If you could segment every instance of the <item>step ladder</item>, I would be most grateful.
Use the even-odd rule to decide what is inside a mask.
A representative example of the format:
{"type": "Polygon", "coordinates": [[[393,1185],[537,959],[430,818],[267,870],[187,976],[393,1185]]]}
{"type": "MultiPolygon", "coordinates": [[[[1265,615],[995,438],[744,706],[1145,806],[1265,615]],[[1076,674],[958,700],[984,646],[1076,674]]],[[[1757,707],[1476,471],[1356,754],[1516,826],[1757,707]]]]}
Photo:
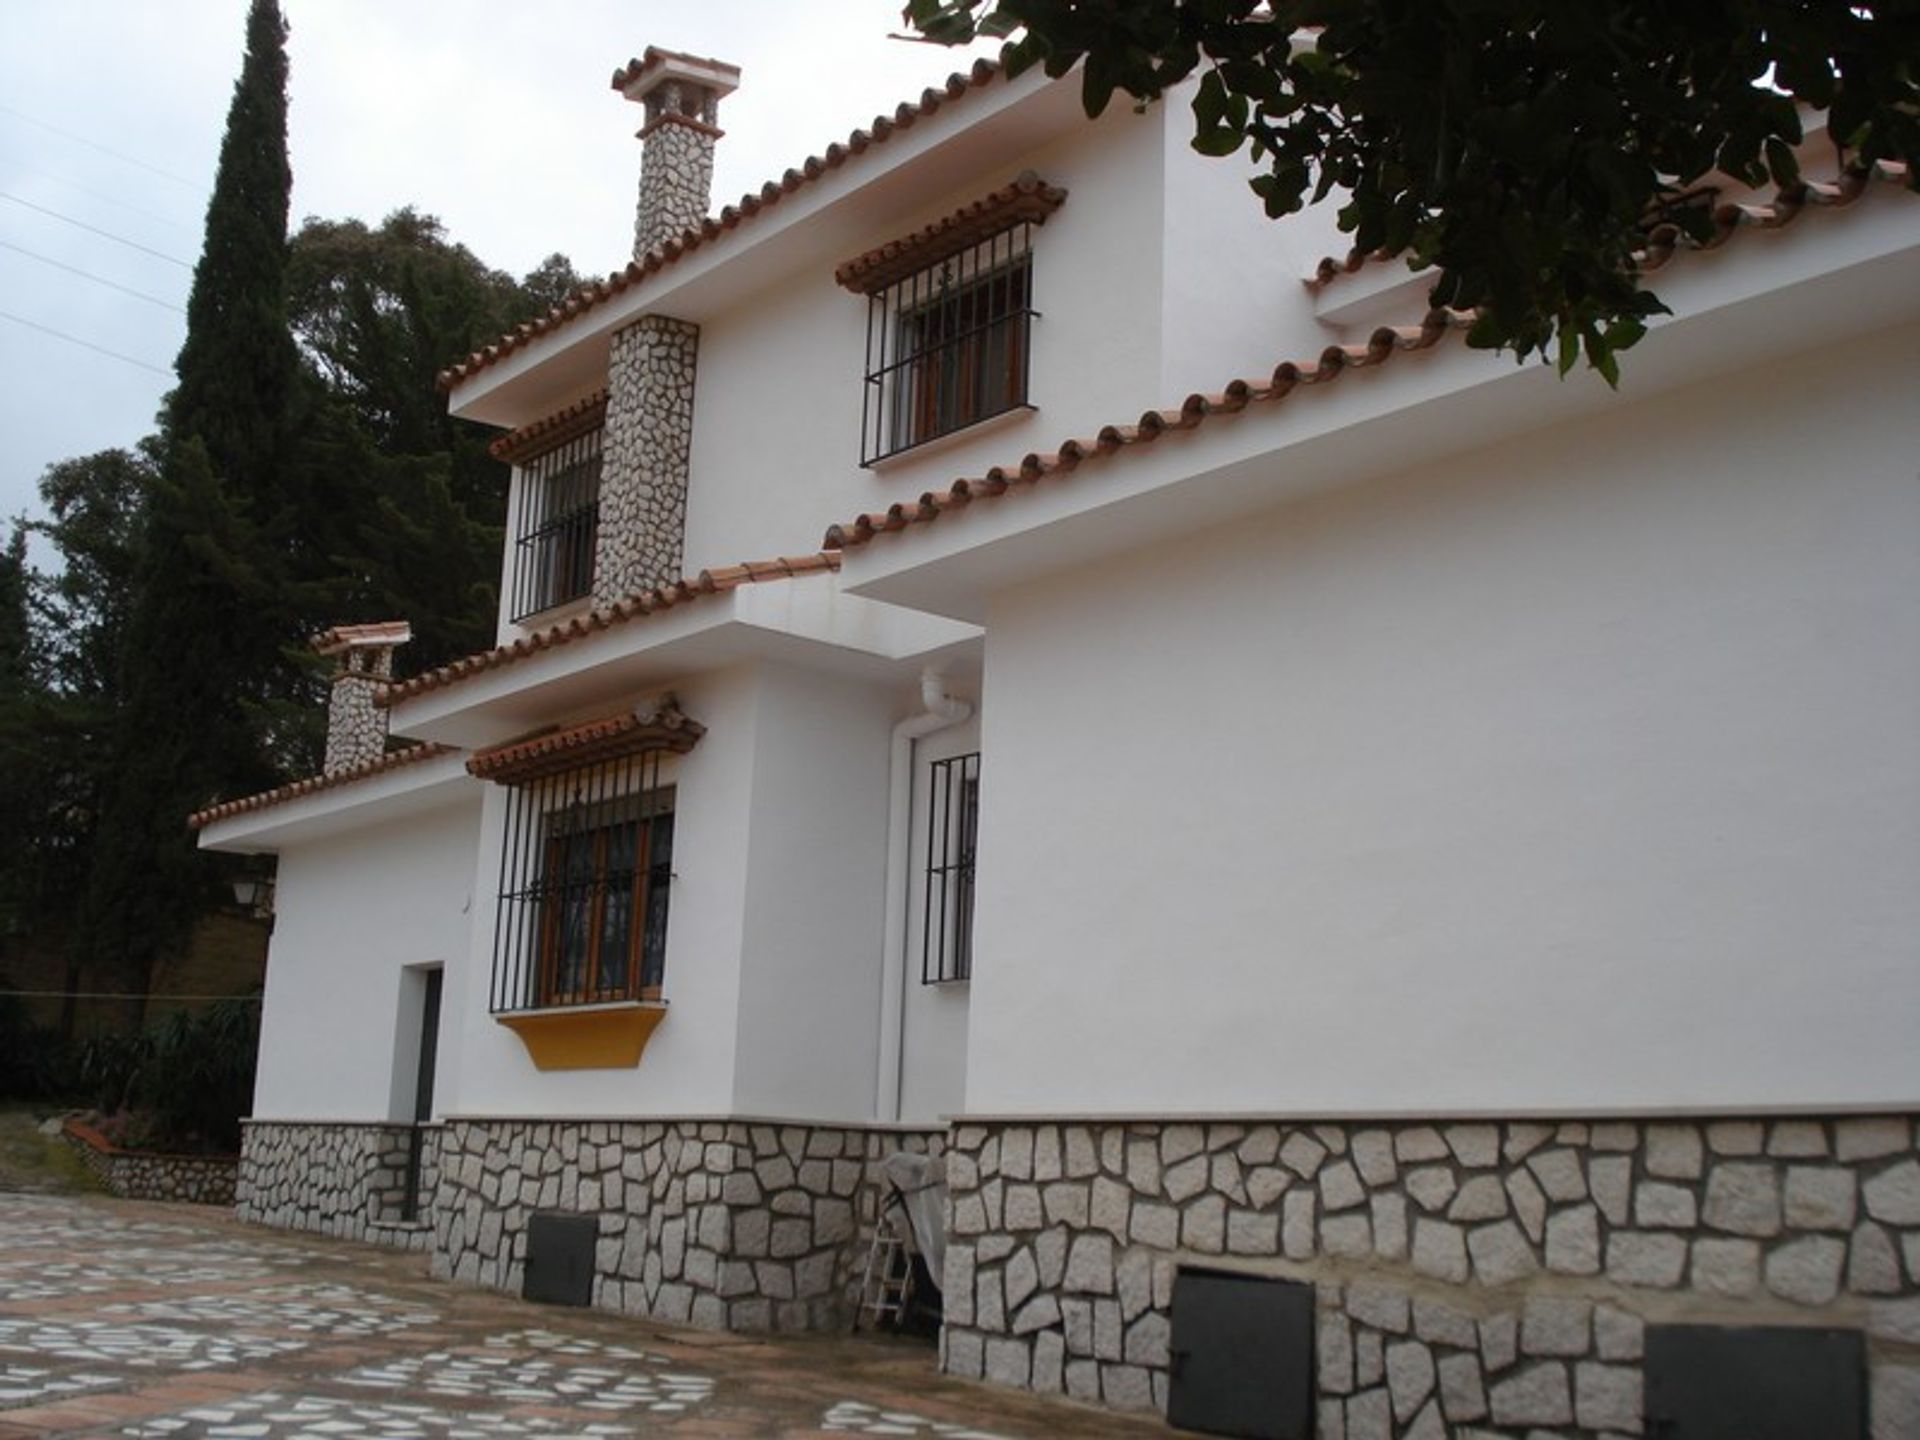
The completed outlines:
{"type": "Polygon", "coordinates": [[[876,1328],[890,1316],[896,1328],[903,1322],[913,1294],[914,1272],[911,1256],[894,1221],[905,1222],[904,1207],[896,1194],[891,1195],[879,1218],[865,1263],[856,1328],[876,1328]]]}

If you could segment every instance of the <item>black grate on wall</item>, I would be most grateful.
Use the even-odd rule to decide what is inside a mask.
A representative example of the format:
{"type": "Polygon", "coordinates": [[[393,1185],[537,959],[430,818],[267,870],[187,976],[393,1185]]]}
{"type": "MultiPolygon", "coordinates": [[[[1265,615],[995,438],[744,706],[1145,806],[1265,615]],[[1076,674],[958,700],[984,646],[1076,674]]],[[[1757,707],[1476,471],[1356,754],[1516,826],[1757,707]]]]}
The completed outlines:
{"type": "Polygon", "coordinates": [[[661,751],[635,752],[511,785],[507,804],[490,998],[493,1012],[659,998],[663,977],[672,870],[673,790],[660,782],[661,751]]]}
{"type": "Polygon", "coordinates": [[[863,466],[1027,403],[1031,309],[1031,223],[1018,223],[904,278],[870,296],[863,412],[863,466]]]}
{"type": "Polygon", "coordinates": [[[515,543],[509,617],[516,622],[591,592],[597,534],[603,429],[597,427],[523,463],[514,529],[515,543]]]}
{"type": "Polygon", "coordinates": [[[979,787],[979,751],[931,763],[929,767],[926,843],[927,866],[924,885],[921,946],[923,985],[962,981],[971,977],[979,787]]]}
{"type": "Polygon", "coordinates": [[[599,1222],[595,1216],[553,1212],[536,1212],[530,1216],[522,1297],[530,1301],[583,1307],[591,1305],[599,1222]]]}
{"type": "Polygon", "coordinates": [[[1251,1440],[1311,1440],[1314,1434],[1315,1292],[1311,1284],[1184,1267],[1176,1275],[1171,1309],[1169,1421],[1175,1428],[1251,1440]]]}
{"type": "Polygon", "coordinates": [[[1863,1336],[1854,1330],[1795,1327],[1727,1327],[1704,1325],[1650,1325],[1645,1333],[1645,1433],[1652,1440],[1867,1440],[1866,1357],[1863,1336]]]}

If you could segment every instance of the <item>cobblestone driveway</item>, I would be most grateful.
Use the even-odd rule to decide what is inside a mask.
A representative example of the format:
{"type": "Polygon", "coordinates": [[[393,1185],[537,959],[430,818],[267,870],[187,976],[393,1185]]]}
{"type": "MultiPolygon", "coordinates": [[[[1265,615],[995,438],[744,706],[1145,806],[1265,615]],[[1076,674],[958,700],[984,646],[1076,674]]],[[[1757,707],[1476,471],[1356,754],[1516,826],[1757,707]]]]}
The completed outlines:
{"type": "Polygon", "coordinates": [[[0,1193],[0,1440],[58,1436],[219,1437],[223,1440],[415,1440],[506,1440],[510,1437],[785,1437],[836,1434],[980,1440],[1168,1435],[1161,1425],[941,1379],[926,1347],[851,1339],[765,1339],[683,1330],[576,1310],[550,1308],[427,1279],[422,1259],[359,1244],[245,1228],[215,1211],[81,1197],[0,1193]]]}

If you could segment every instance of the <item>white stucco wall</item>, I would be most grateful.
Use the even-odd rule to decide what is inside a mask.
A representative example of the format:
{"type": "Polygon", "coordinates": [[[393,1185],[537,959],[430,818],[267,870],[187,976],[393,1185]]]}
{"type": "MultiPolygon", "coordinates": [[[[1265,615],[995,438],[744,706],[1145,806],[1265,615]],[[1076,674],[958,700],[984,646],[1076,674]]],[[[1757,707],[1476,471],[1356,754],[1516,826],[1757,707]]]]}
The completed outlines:
{"type": "Polygon", "coordinates": [[[975,1113],[1254,1111],[1308,1114],[1910,1106],[1920,1100],[1920,885],[1920,413],[1911,401],[1920,343],[1905,330],[1766,365],[1468,456],[1310,499],[1245,524],[999,594],[990,608],[978,926],[967,1105],[975,1113]]]}
{"type": "Polygon", "coordinates": [[[766,665],[758,673],[758,702],[734,1088],[734,1107],[743,1113],[843,1120],[872,1117],[876,1074],[891,693],[832,674],[766,665]]]}
{"type": "Polygon", "coordinates": [[[468,912],[479,812],[477,787],[455,803],[366,830],[284,849],[279,859],[274,930],[269,951],[253,1117],[265,1119],[385,1120],[411,1117],[412,1075],[396,1082],[395,1065],[414,1049],[401,1035],[402,1020],[418,1026],[417,1008],[403,1016],[403,973],[407,967],[442,964],[448,976],[442,1014],[442,1057],[436,1098],[443,1111],[452,1092],[444,1053],[461,1024],[455,978],[467,959],[468,912]]]}

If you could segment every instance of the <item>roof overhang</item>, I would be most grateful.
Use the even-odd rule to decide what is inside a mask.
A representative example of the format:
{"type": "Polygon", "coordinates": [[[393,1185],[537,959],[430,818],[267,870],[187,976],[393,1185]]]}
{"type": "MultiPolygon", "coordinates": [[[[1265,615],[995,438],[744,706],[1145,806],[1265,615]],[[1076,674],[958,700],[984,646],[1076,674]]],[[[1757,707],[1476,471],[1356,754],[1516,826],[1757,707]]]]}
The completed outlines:
{"type": "Polygon", "coordinates": [[[1842,215],[1811,214],[1789,228],[1739,237],[1725,254],[1680,255],[1649,282],[1672,309],[1624,359],[1619,394],[1582,369],[1561,382],[1549,367],[1467,348],[1457,339],[1271,402],[1092,461],[845,549],[839,581],[847,592],[981,624],[990,594],[1023,582],[1183,538],[1302,496],[1459,453],[1779,357],[1920,319],[1920,202],[1887,185],[1842,215]]]}
{"type": "Polygon", "coordinates": [[[651,312],[699,323],[786,276],[815,270],[829,283],[837,265],[872,245],[875,235],[898,230],[901,217],[922,211],[978,177],[997,154],[1012,159],[1089,123],[1081,107],[1078,78],[1050,82],[1037,69],[1010,81],[994,83],[890,136],[886,142],[797,189],[722,237],[699,246],[639,283],[457,383],[448,396],[453,416],[508,428],[528,424],[605,383],[611,335],[651,312]]]}
{"type": "Polygon", "coordinates": [[[452,752],[208,823],[197,833],[200,848],[230,853],[274,853],[293,845],[313,842],[358,829],[436,810],[466,799],[477,800],[484,784],[466,774],[464,755],[452,752]]]}
{"type": "Polygon", "coordinates": [[[976,626],[844,594],[831,574],[749,584],[515,659],[509,663],[394,702],[389,713],[394,733],[468,747],[494,745],[565,715],[588,711],[691,676],[756,661],[779,661],[875,681],[891,680],[925,662],[962,651],[979,640],[976,626]]]}

